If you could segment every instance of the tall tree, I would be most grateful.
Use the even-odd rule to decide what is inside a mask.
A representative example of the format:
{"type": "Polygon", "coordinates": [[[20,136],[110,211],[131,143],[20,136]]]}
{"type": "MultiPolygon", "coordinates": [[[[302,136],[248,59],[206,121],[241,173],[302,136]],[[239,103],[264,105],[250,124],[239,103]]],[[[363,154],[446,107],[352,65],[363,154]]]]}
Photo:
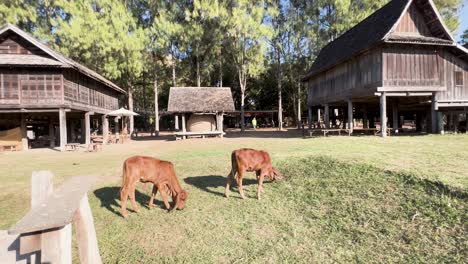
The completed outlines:
{"type": "Polygon", "coordinates": [[[264,57],[266,50],[267,39],[271,36],[271,29],[263,23],[265,12],[265,1],[260,1],[239,0],[228,6],[229,17],[227,35],[231,55],[237,72],[241,95],[240,103],[241,117],[241,132],[245,131],[245,118],[244,111],[247,86],[247,79],[251,77],[256,77],[265,70],[264,57]]]}
{"type": "Polygon", "coordinates": [[[460,44],[464,45],[467,44],[468,44],[468,29],[466,29],[460,37],[460,44]]]}
{"type": "MultiPolygon", "coordinates": [[[[53,31],[56,41],[57,48],[63,53],[73,59],[77,60],[123,86],[127,86],[128,92],[128,108],[133,111],[133,88],[143,69],[144,32],[137,25],[134,19],[123,2],[108,0],[96,0],[92,1],[84,0],[69,1],[63,0],[57,0],[56,5],[60,7],[62,14],[55,22],[57,26],[53,31]]],[[[134,124],[132,116],[130,122],[130,133],[133,133],[134,124]]]]}

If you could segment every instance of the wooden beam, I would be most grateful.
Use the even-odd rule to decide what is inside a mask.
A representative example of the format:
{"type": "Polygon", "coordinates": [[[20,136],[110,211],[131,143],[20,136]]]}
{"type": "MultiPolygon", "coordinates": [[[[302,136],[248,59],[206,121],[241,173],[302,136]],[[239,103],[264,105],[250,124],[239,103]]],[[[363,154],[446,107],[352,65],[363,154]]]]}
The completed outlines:
{"type": "Polygon", "coordinates": [[[61,263],[65,264],[72,263],[72,256],[71,252],[72,244],[72,228],[70,223],[64,226],[57,229],[41,233],[41,263],[61,263]]]}
{"type": "Polygon", "coordinates": [[[381,133],[381,137],[385,138],[386,136],[387,138],[387,122],[386,103],[386,93],[382,91],[382,95],[380,97],[380,111],[381,133]]]}
{"type": "Polygon", "coordinates": [[[444,115],[441,111],[437,112],[437,131],[438,133],[443,135],[445,131],[444,130],[444,115]]]}
{"type": "Polygon", "coordinates": [[[308,127],[309,129],[312,128],[312,107],[309,106],[308,109],[308,127]]]}
{"type": "Polygon", "coordinates": [[[445,91],[447,87],[441,86],[411,86],[405,87],[401,86],[393,87],[383,86],[385,87],[378,87],[377,90],[379,92],[430,92],[445,91]]]}
{"type": "Polygon", "coordinates": [[[83,175],[81,176],[76,176],[70,179],[63,184],[51,195],[34,207],[19,221],[9,230],[9,234],[18,234],[29,233],[38,231],[51,230],[64,227],[72,222],[75,212],[78,208],[83,197],[95,181],[96,176],[90,175],[83,175]]]}

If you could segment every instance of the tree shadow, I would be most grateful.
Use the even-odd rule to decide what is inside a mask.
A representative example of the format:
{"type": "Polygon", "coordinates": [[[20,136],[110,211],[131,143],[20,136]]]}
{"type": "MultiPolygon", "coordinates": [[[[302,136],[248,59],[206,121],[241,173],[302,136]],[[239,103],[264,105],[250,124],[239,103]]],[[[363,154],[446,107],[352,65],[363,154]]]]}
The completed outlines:
{"type": "MultiPolygon", "coordinates": [[[[224,196],[224,188],[222,192],[214,191],[219,187],[226,187],[227,177],[216,175],[210,175],[208,176],[197,176],[185,178],[184,181],[188,184],[193,186],[203,191],[219,196],[224,196]]],[[[243,186],[254,185],[252,184],[257,184],[257,180],[243,178],[243,186]]],[[[237,181],[233,180],[233,184],[230,186],[232,187],[236,186],[236,182],[237,181]]]]}
{"type": "MultiPolygon", "coordinates": [[[[105,208],[116,215],[121,216],[120,208],[121,204],[120,197],[120,187],[113,186],[115,187],[105,187],[97,189],[94,192],[95,196],[100,200],[101,204],[100,206],[105,208]]],[[[150,198],[147,194],[143,193],[136,189],[135,192],[135,199],[138,204],[142,207],[149,209],[148,204],[150,198]]],[[[154,204],[155,207],[165,208],[164,203],[155,197],[154,204]]],[[[127,206],[127,210],[134,212],[134,211],[128,208],[129,206],[131,209],[131,203],[128,199],[127,206]]]]}

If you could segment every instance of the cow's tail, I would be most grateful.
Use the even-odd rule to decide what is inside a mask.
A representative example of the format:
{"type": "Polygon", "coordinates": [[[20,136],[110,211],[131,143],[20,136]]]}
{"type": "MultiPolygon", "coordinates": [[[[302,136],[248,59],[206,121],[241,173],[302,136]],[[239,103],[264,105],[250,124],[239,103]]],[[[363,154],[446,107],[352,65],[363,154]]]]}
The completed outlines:
{"type": "Polygon", "coordinates": [[[128,178],[127,175],[128,170],[127,169],[127,162],[126,160],[123,164],[122,177],[122,183],[121,187],[122,185],[121,189],[124,186],[126,186],[126,182],[128,178]]]}
{"type": "Polygon", "coordinates": [[[237,159],[235,151],[233,151],[231,155],[231,170],[229,175],[228,176],[228,177],[232,177],[233,179],[237,177],[237,159]]]}

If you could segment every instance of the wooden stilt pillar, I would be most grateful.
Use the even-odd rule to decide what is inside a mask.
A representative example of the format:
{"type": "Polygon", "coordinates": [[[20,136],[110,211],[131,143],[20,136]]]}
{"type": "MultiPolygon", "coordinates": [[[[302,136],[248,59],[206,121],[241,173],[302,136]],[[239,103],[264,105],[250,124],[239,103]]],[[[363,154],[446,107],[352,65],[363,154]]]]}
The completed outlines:
{"type": "Polygon", "coordinates": [[[437,119],[436,102],[436,98],[435,93],[433,93],[431,101],[431,131],[433,134],[438,133],[437,128],[437,119]]]}
{"type": "Polygon", "coordinates": [[[68,127],[70,134],[70,139],[71,143],[75,143],[76,141],[76,137],[77,139],[75,132],[75,120],[71,119],[73,120],[69,120],[69,124],[68,127]]]}
{"type": "Polygon", "coordinates": [[[107,144],[109,139],[109,122],[106,115],[103,115],[102,118],[102,126],[103,140],[103,144],[107,144]]]}
{"type": "Polygon", "coordinates": [[[324,116],[325,128],[330,128],[330,113],[329,104],[325,104],[324,111],[324,116]]]}
{"type": "Polygon", "coordinates": [[[350,133],[352,133],[354,128],[353,113],[353,104],[351,99],[348,99],[348,129],[350,129],[350,133]]]}
{"type": "Polygon", "coordinates": [[[309,106],[308,109],[308,128],[311,129],[312,127],[312,107],[309,106]]]}
{"type": "Polygon", "coordinates": [[[25,114],[21,114],[21,136],[22,150],[28,150],[29,148],[28,140],[27,135],[27,129],[26,118],[27,118],[25,114]]]}
{"type": "Polygon", "coordinates": [[[363,111],[363,127],[364,129],[368,129],[369,127],[368,113],[367,106],[364,106],[363,111]]]}
{"type": "Polygon", "coordinates": [[[65,146],[67,143],[67,131],[66,116],[66,112],[64,108],[60,108],[59,111],[59,118],[60,136],[60,149],[61,151],[65,151],[65,146]]]}
{"type": "MultiPolygon", "coordinates": [[[[217,131],[222,132],[223,132],[223,114],[224,113],[220,112],[216,114],[217,127],[217,131]]],[[[220,137],[223,138],[223,134],[221,134],[220,137]]]]}
{"type": "Polygon", "coordinates": [[[175,115],[175,131],[178,131],[179,129],[179,116],[177,115],[175,115]]]}
{"type": "Polygon", "coordinates": [[[441,111],[437,112],[437,129],[438,133],[443,135],[445,133],[444,128],[444,115],[441,111]]]}
{"type": "Polygon", "coordinates": [[[321,110],[320,106],[317,110],[317,119],[318,127],[321,128],[321,110]]]}
{"type": "Polygon", "coordinates": [[[392,118],[393,126],[392,126],[394,133],[398,133],[399,132],[398,115],[398,102],[395,100],[393,100],[392,105],[392,118]]]}
{"type": "Polygon", "coordinates": [[[85,115],[85,144],[88,145],[91,143],[91,133],[90,128],[91,130],[90,123],[90,117],[91,113],[90,112],[86,112],[85,115]]]}
{"type": "MultiPolygon", "coordinates": [[[[182,132],[184,132],[185,134],[186,130],[186,119],[185,114],[182,114],[182,121],[181,119],[182,123],[182,132]]],[[[186,139],[186,136],[183,136],[184,139],[186,139]]]]}
{"type": "Polygon", "coordinates": [[[384,92],[383,91],[380,97],[380,112],[381,118],[380,116],[381,130],[381,136],[385,138],[386,136],[387,138],[387,122],[386,103],[386,93],[384,92]]]}
{"type": "Polygon", "coordinates": [[[49,135],[50,143],[50,147],[53,148],[55,147],[55,134],[54,127],[51,117],[49,120],[49,135]]]}

